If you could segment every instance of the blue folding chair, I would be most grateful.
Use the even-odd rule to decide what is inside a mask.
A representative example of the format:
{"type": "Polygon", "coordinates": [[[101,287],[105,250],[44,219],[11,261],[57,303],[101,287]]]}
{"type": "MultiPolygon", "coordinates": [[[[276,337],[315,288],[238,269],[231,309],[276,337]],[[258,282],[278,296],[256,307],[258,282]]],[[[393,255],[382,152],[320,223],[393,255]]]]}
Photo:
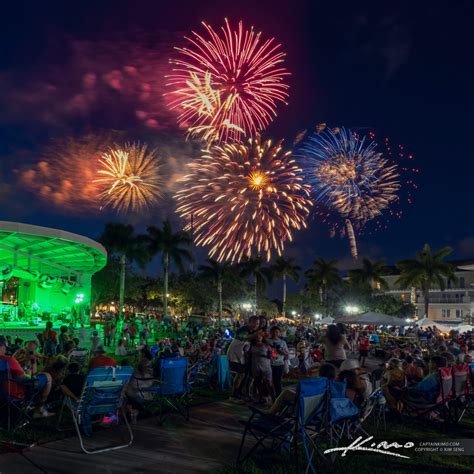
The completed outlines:
{"type": "Polygon", "coordinates": [[[342,439],[352,439],[353,435],[353,429],[356,425],[354,424],[360,419],[360,409],[346,395],[346,382],[330,381],[329,386],[329,408],[328,431],[330,443],[331,447],[337,447],[342,439]]]}
{"type": "Polygon", "coordinates": [[[252,411],[250,418],[243,423],[245,427],[242,438],[237,459],[238,464],[242,463],[267,444],[272,451],[291,451],[298,463],[298,445],[302,442],[309,466],[316,450],[316,438],[324,422],[326,407],[328,380],[322,376],[318,378],[304,379],[297,386],[295,403],[289,406],[279,414],[269,414],[252,406],[248,406],[252,411]],[[255,440],[255,444],[244,454],[244,448],[249,434],[255,440]]]}
{"type": "Polygon", "coordinates": [[[144,407],[149,411],[153,413],[156,406],[159,410],[158,421],[161,425],[163,421],[163,407],[167,406],[181,415],[187,420],[189,419],[189,403],[188,396],[190,392],[190,386],[188,383],[188,358],[184,357],[160,358],[160,375],[155,384],[150,387],[141,388],[139,384],[140,380],[150,380],[148,379],[136,379],[138,387],[143,396],[144,402],[144,407]],[[147,393],[152,393],[152,398],[149,402],[144,395],[147,393]]]}
{"type": "Polygon", "coordinates": [[[232,385],[232,380],[229,363],[228,359],[226,355],[216,355],[217,375],[217,384],[218,390],[223,391],[230,388],[232,385]]]}
{"type": "Polygon", "coordinates": [[[79,401],[74,400],[66,397],[66,405],[71,412],[75,428],[79,438],[81,449],[88,454],[94,454],[124,448],[130,446],[133,441],[133,434],[124,409],[125,403],[125,393],[126,387],[132,376],[133,368],[129,367],[99,367],[91,370],[86,379],[79,401]],[[92,417],[116,416],[119,420],[119,413],[121,413],[126,425],[128,433],[128,439],[125,443],[101,448],[91,449],[85,446],[84,440],[83,436],[92,437],[92,417]]]}
{"type": "MultiPolygon", "coordinates": [[[[308,379],[302,380],[298,386],[298,422],[300,434],[306,460],[306,467],[305,472],[316,472],[314,463],[316,455],[322,455],[317,444],[317,438],[326,428],[328,412],[328,392],[329,382],[327,378],[322,377],[308,379]]],[[[299,456],[296,451],[295,458],[298,463],[299,456]]],[[[297,451],[298,443],[294,444],[297,451]]]]}

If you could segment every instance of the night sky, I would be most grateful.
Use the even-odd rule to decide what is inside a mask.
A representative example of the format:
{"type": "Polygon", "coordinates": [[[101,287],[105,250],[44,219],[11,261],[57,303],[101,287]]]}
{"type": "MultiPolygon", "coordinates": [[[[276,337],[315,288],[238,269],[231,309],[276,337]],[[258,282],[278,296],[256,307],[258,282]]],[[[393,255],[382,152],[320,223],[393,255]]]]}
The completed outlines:
{"type": "MultiPolygon", "coordinates": [[[[286,1],[143,1],[103,0],[74,2],[8,2],[3,5],[0,33],[0,110],[1,202],[0,219],[57,227],[96,238],[106,221],[114,220],[130,221],[142,229],[166,216],[173,217],[173,202],[167,198],[160,208],[141,216],[118,218],[113,215],[83,210],[76,212],[40,197],[20,183],[19,176],[33,166],[52,141],[91,132],[114,130],[121,132],[130,140],[143,140],[162,149],[172,175],[180,174],[182,164],[196,154],[196,147],[185,143],[183,131],[177,128],[175,117],[166,110],[162,97],[164,80],[173,46],[182,44],[182,36],[205,20],[217,29],[226,17],[234,23],[241,19],[267,36],[276,36],[287,53],[287,66],[291,73],[289,106],[281,106],[266,135],[275,138],[285,137],[289,146],[297,133],[323,122],[330,126],[367,127],[403,146],[415,156],[415,165],[421,169],[412,206],[405,206],[403,220],[392,220],[387,230],[359,237],[360,253],[375,258],[385,258],[389,264],[411,255],[427,241],[435,248],[450,244],[455,250],[452,258],[474,258],[473,155],[471,145],[474,121],[473,1],[368,2],[286,1]],[[125,80],[123,70],[131,66],[140,76],[125,80]],[[142,83],[148,84],[152,92],[145,98],[138,92],[142,83]]],[[[296,256],[305,268],[316,255],[350,261],[348,241],[329,237],[328,227],[313,219],[307,231],[297,234],[294,243],[288,246],[288,254],[296,256]]],[[[175,184],[169,182],[166,189],[172,194],[175,184]]]]}

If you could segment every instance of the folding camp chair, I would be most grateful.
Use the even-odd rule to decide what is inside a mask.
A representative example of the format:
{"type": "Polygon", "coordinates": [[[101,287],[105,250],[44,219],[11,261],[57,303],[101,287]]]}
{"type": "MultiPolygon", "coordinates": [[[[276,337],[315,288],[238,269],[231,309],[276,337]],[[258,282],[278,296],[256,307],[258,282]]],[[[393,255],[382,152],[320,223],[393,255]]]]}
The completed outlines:
{"type": "Polygon", "coordinates": [[[99,367],[91,370],[87,377],[80,399],[77,401],[66,397],[66,405],[71,412],[75,428],[79,438],[81,449],[88,454],[94,454],[124,448],[130,446],[133,441],[133,434],[131,428],[124,410],[125,400],[125,393],[126,387],[132,377],[133,369],[130,367],[99,367]],[[126,425],[128,433],[128,440],[123,444],[114,445],[103,448],[91,449],[85,446],[84,436],[92,436],[92,417],[97,417],[116,416],[118,420],[119,413],[121,413],[126,425]]]}
{"type": "Polygon", "coordinates": [[[342,439],[352,439],[354,431],[360,427],[357,423],[360,418],[360,410],[346,395],[346,382],[329,381],[329,415],[327,431],[328,431],[330,446],[333,448],[338,446],[342,439]]]}
{"type": "MultiPolygon", "coordinates": [[[[298,416],[297,421],[298,433],[301,437],[301,441],[306,461],[305,472],[316,472],[314,463],[316,455],[319,455],[321,459],[325,459],[321,451],[318,447],[317,438],[326,430],[329,414],[328,409],[329,385],[333,382],[328,382],[328,378],[321,377],[317,378],[302,380],[298,386],[298,401],[297,406],[298,416]]],[[[298,443],[295,443],[295,458],[298,463],[298,443]]],[[[300,470],[298,464],[296,469],[300,470]]]]}
{"type": "Polygon", "coordinates": [[[160,361],[160,377],[156,381],[156,385],[144,388],[140,387],[140,380],[151,380],[149,379],[136,379],[138,383],[138,387],[142,395],[144,407],[149,411],[153,413],[156,406],[159,410],[159,415],[158,420],[160,424],[163,422],[163,407],[167,406],[181,415],[187,420],[189,419],[189,403],[188,396],[190,392],[190,387],[188,383],[188,359],[185,357],[175,357],[171,358],[162,358],[160,361]],[[147,402],[145,394],[152,394],[152,399],[147,402]]]}
{"type": "Polygon", "coordinates": [[[315,437],[323,423],[322,421],[326,412],[325,407],[325,402],[327,394],[327,378],[320,377],[303,380],[299,383],[296,392],[295,403],[287,405],[280,414],[269,414],[253,406],[249,406],[252,412],[248,420],[241,423],[245,426],[238,453],[237,463],[241,464],[260,449],[268,448],[273,451],[278,450],[293,451],[297,460],[298,456],[298,442],[301,435],[306,456],[308,460],[308,465],[312,462],[316,449],[315,437]],[[256,442],[244,455],[244,447],[249,436],[256,442]]]}
{"type": "Polygon", "coordinates": [[[381,388],[380,385],[376,390],[375,389],[362,405],[360,409],[360,420],[359,418],[360,425],[357,431],[360,431],[367,435],[362,425],[364,421],[370,418],[374,419],[375,428],[377,432],[381,427],[385,432],[386,428],[386,418],[385,414],[386,406],[386,401],[381,388]]]}
{"type": "Polygon", "coordinates": [[[32,414],[36,399],[38,398],[40,391],[36,386],[35,379],[23,378],[12,378],[7,360],[0,360],[0,419],[5,422],[8,431],[14,431],[25,426],[31,422],[32,418],[32,414]],[[16,383],[21,384],[24,388],[25,397],[19,399],[12,396],[11,384],[16,383]]]}
{"type": "Polygon", "coordinates": [[[470,365],[463,363],[464,364],[459,364],[452,367],[453,377],[453,399],[451,403],[451,407],[453,411],[453,418],[458,424],[462,419],[466,411],[468,410],[470,402],[471,386],[471,374],[470,365]]]}
{"type": "Polygon", "coordinates": [[[452,369],[448,367],[438,369],[438,372],[440,384],[439,390],[431,402],[423,397],[423,393],[420,392],[418,397],[410,396],[403,397],[403,401],[405,408],[410,416],[425,418],[431,413],[438,414],[444,421],[454,421],[450,409],[450,403],[453,398],[453,376],[452,369]]]}

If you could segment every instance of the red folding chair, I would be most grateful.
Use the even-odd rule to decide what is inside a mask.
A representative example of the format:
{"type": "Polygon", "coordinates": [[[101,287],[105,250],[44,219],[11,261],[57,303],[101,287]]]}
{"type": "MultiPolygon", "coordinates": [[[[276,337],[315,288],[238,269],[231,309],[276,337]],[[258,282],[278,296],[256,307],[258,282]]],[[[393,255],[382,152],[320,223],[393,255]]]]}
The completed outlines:
{"type": "Polygon", "coordinates": [[[469,364],[464,363],[462,364],[458,364],[452,367],[453,377],[453,399],[451,404],[453,413],[454,420],[458,423],[461,421],[470,403],[471,379],[471,369],[469,364]]]}

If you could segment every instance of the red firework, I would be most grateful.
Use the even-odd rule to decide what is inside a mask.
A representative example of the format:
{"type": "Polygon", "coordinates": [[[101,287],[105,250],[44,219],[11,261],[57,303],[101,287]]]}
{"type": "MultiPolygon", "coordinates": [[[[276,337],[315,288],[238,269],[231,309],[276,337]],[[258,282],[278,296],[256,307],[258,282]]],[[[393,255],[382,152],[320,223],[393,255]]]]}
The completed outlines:
{"type": "Polygon", "coordinates": [[[175,67],[166,84],[174,89],[170,94],[170,107],[178,111],[178,122],[193,136],[199,135],[207,141],[217,143],[230,140],[241,141],[244,136],[253,137],[267,126],[275,116],[277,104],[286,101],[288,85],[283,82],[288,73],[282,65],[285,55],[273,38],[264,41],[253,29],[244,30],[243,23],[239,22],[237,30],[232,30],[227,18],[221,31],[217,32],[210,26],[203,22],[207,35],[203,36],[193,31],[193,37],[186,37],[190,47],[176,48],[181,54],[180,58],[170,60],[175,67]]]}

